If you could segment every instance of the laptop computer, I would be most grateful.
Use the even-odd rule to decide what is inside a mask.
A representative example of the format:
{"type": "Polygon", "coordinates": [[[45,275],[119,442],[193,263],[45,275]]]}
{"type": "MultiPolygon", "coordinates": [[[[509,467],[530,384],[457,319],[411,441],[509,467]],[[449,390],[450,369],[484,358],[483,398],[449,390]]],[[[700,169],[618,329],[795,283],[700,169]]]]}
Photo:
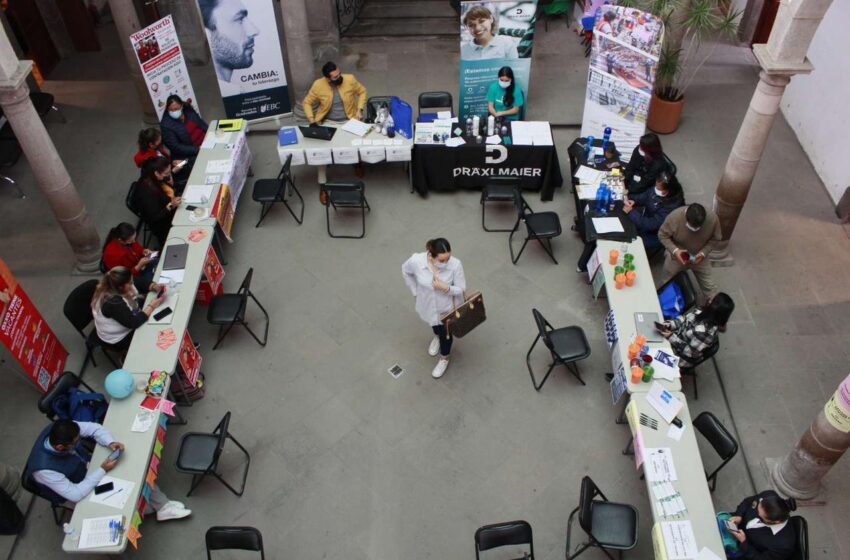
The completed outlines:
{"type": "Polygon", "coordinates": [[[648,342],[660,342],[664,340],[660,332],[655,327],[654,323],[662,321],[657,313],[643,312],[636,312],[634,315],[636,329],[636,333],[645,337],[648,342]]]}
{"type": "Polygon", "coordinates": [[[164,255],[163,270],[177,270],[185,268],[188,251],[188,244],[184,243],[169,245],[164,248],[164,255]]]}
{"type": "Polygon", "coordinates": [[[309,138],[328,141],[332,139],[336,131],[336,128],[323,126],[299,126],[300,131],[305,138],[309,138]]]}

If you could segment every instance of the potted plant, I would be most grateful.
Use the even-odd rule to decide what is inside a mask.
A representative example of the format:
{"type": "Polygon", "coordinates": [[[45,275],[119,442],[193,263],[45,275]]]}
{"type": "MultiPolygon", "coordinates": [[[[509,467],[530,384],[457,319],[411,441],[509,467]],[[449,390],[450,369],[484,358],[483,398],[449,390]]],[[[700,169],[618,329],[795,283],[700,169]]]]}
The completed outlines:
{"type": "Polygon", "coordinates": [[[678,128],[685,101],[685,94],[699,70],[710,57],[724,37],[732,39],[736,37],[741,10],[730,9],[728,0],[622,0],[620,4],[649,12],[661,18],[665,26],[665,33],[656,73],[656,79],[647,121],[648,128],[662,134],[672,133],[678,128]],[[706,49],[706,43],[712,43],[706,49]]]}

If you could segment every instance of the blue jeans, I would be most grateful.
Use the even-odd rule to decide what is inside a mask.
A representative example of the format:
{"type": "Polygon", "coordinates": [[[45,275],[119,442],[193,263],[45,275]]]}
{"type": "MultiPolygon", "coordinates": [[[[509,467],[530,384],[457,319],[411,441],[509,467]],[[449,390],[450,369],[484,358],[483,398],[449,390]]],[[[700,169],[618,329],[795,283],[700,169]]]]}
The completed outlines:
{"type": "Polygon", "coordinates": [[[439,338],[440,344],[440,355],[445,358],[449,356],[454,338],[451,335],[446,333],[445,325],[440,325],[432,326],[432,329],[435,335],[439,338]]]}

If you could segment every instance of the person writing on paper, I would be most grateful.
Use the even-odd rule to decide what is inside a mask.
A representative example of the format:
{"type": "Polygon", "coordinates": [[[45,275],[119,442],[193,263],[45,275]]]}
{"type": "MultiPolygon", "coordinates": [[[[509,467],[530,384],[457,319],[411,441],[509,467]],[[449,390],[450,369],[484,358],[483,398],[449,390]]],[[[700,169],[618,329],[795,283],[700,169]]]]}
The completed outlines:
{"type": "Polygon", "coordinates": [[[629,193],[637,194],[652,188],[658,176],[665,171],[672,175],[672,170],[663,151],[660,140],[656,134],[648,133],[641,137],[638,145],[633,151],[631,158],[628,163],[624,175],[625,182],[629,193]]]}
{"type": "Polygon", "coordinates": [[[660,332],[669,342],[673,351],[679,358],[679,368],[692,368],[701,361],[704,353],[716,343],[720,332],[725,332],[727,323],[734,309],[734,303],[730,296],[723,292],[719,292],[708,300],[703,307],[694,309],[685,314],[674,319],[663,323],[664,329],[660,332]]]}
{"type": "Polygon", "coordinates": [[[624,202],[623,210],[631,221],[635,224],[637,232],[643,240],[645,250],[650,253],[662,247],[661,243],[658,237],[658,231],[668,215],[674,210],[685,205],[681,187],[677,180],[664,172],[656,180],[654,188],[635,195],[630,195],[624,202]]]}
{"type": "Polygon", "coordinates": [[[497,18],[490,9],[484,6],[473,6],[464,15],[462,22],[468,33],[470,40],[464,41],[461,46],[461,60],[506,59],[510,60],[519,58],[516,42],[512,39],[503,35],[498,35],[498,27],[497,18]]]}
{"type": "Polygon", "coordinates": [[[366,88],[351,74],[343,74],[338,66],[333,61],[328,61],[323,65],[322,70],[323,77],[314,81],[302,103],[306,118],[311,125],[320,125],[327,120],[341,124],[349,119],[363,119],[368,96],[366,88]]]}
{"type": "MultiPolygon", "coordinates": [[[[92,438],[100,445],[115,451],[125,452],[125,446],[115,440],[110,432],[100,424],[88,422],[78,422],[68,419],[58,419],[42,430],[34,443],[25,467],[25,474],[30,484],[38,488],[40,495],[57,505],[66,502],[77,503],[86,498],[120,459],[106,460],[96,469],[88,473],[88,464],[91,458],[89,453],[81,444],[83,438],[92,438]]],[[[152,485],[148,503],[157,513],[157,521],[185,518],[192,513],[180,502],[170,500],[157,486],[152,485]]]]}
{"type": "Polygon", "coordinates": [[[522,107],[525,103],[521,89],[517,87],[512,69],[508,66],[503,66],[498,72],[498,79],[490,85],[486,96],[489,114],[495,117],[501,117],[507,120],[519,120],[522,107]]]}
{"type": "Polygon", "coordinates": [[[170,161],[172,169],[175,179],[175,183],[184,184],[187,182],[193,164],[187,159],[179,160],[172,160],[170,151],[164,144],[159,129],[151,127],[141,130],[137,140],[138,146],[138,150],[134,156],[134,162],[139,169],[142,170],[146,161],[160,157],[164,157],[170,161]]]}
{"type": "Polygon", "coordinates": [[[143,170],[142,179],[137,185],[134,195],[134,203],[142,218],[148,225],[153,234],[163,246],[168,235],[176,208],[180,206],[182,199],[176,195],[171,175],[171,166],[166,158],[159,157],[146,162],[143,170]]]}
{"type": "Polygon", "coordinates": [[[132,275],[128,267],[118,266],[106,272],[96,287],[91,304],[96,333],[101,342],[109,348],[124,353],[129,347],[135,330],[145,324],[153,313],[165,300],[164,285],[151,282],[148,289],[154,293],[162,289],[162,294],[155,297],[146,305],[142,306],[142,300],[134,284],[132,275]]]}
{"type": "Polygon", "coordinates": [[[222,89],[222,96],[238,95],[242,91],[227,91],[225,84],[231,85],[234,71],[249,68],[254,64],[255,37],[259,34],[259,28],[249,19],[246,4],[243,0],[199,0],[198,2],[213,59],[215,70],[222,89]]]}
{"type": "Polygon", "coordinates": [[[696,202],[686,207],[680,207],[670,213],[659,230],[658,237],[666,251],[662,283],[666,282],[682,270],[689,269],[693,271],[705,296],[709,297],[717,292],[717,286],[713,279],[711,266],[707,258],[714,246],[721,238],[721,232],[719,220],[716,214],[696,202]]]}
{"type": "Polygon", "coordinates": [[[466,289],[466,282],[463,266],[460,260],[453,256],[449,242],[442,237],[427,241],[425,252],[413,254],[401,267],[405,283],[415,297],[415,307],[421,319],[430,326],[435,336],[431,341],[428,350],[429,356],[440,356],[431,376],[436,379],[442,377],[448,367],[453,338],[442,323],[441,318],[463,302],[463,295],[466,289]]]}
{"type": "Polygon", "coordinates": [[[133,225],[123,222],[110,230],[104,244],[102,262],[107,270],[120,266],[130,269],[137,290],[142,294],[147,293],[152,282],[158,259],[153,257],[151,251],[137,242],[137,233],[133,225]]]}
{"type": "Polygon", "coordinates": [[[207,133],[208,125],[193,108],[191,103],[185,102],[177,95],[169,95],[166,100],[166,110],[161,120],[160,126],[163,142],[170,151],[173,158],[178,159],[189,159],[192,164],[207,133]]]}
{"type": "Polygon", "coordinates": [[[726,556],[732,558],[741,558],[751,560],[791,560],[796,550],[797,536],[793,526],[788,525],[790,512],[796,509],[796,502],[793,498],[783,499],[775,491],[769,490],[744,499],[730,518],[729,521],[739,527],[737,531],[726,529],[739,542],[739,555],[726,556]]]}

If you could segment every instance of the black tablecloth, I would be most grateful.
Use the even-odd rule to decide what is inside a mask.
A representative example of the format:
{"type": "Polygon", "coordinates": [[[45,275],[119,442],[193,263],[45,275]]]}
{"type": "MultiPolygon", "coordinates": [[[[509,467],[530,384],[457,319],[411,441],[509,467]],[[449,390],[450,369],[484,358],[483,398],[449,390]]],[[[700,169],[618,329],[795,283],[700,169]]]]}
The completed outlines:
{"type": "Polygon", "coordinates": [[[468,143],[454,148],[438,145],[414,144],[412,160],[413,170],[413,187],[424,197],[430,190],[441,191],[454,190],[460,188],[482,188],[489,176],[517,177],[523,190],[540,191],[541,200],[552,200],[555,188],[561,186],[563,182],[556,146],[491,146],[468,143]]]}

